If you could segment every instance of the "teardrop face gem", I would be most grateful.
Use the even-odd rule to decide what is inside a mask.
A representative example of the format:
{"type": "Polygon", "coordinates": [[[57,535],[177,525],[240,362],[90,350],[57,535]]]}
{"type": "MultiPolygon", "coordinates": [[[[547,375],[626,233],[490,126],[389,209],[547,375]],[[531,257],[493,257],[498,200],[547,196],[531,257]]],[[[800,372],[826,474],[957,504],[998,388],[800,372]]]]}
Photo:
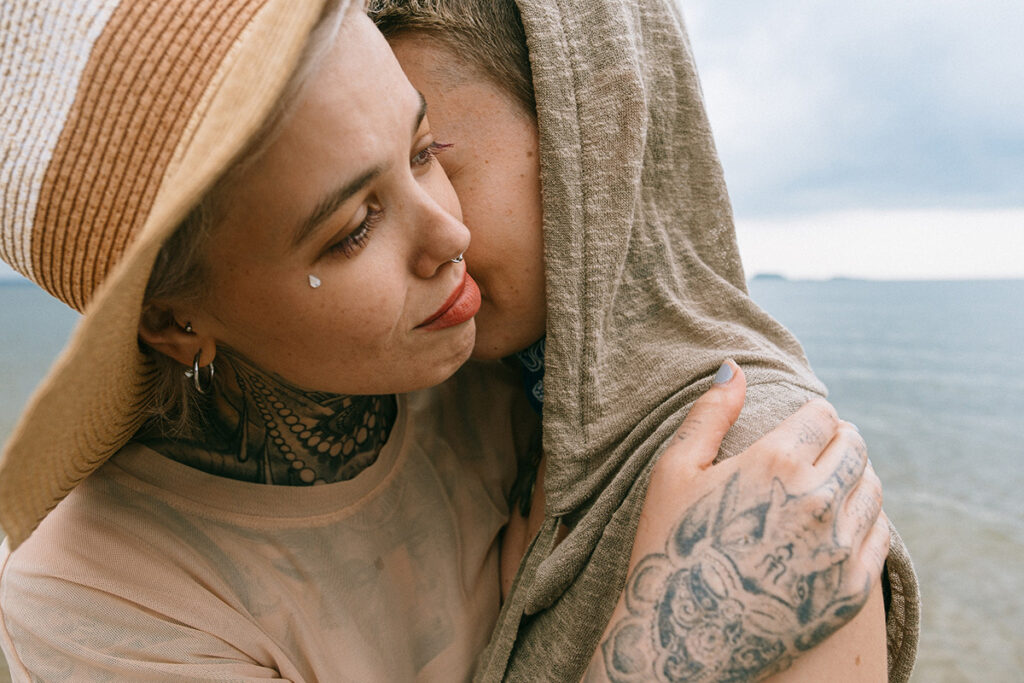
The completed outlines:
{"type": "Polygon", "coordinates": [[[320,279],[311,273],[308,277],[309,279],[309,286],[314,289],[319,288],[322,283],[320,279]]]}

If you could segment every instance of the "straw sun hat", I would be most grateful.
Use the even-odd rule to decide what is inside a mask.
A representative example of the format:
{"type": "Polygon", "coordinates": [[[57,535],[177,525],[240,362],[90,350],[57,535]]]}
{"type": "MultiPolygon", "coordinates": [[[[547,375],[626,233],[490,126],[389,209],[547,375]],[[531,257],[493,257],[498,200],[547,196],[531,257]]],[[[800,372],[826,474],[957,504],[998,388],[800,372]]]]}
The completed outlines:
{"type": "Polygon", "coordinates": [[[26,539],[50,510],[77,484],[128,441],[142,423],[154,371],[136,342],[141,304],[154,259],[165,239],[243,148],[276,104],[324,7],[326,0],[0,0],[0,256],[17,270],[84,315],[70,341],[27,407],[0,459],[0,523],[13,548],[26,539]]]}

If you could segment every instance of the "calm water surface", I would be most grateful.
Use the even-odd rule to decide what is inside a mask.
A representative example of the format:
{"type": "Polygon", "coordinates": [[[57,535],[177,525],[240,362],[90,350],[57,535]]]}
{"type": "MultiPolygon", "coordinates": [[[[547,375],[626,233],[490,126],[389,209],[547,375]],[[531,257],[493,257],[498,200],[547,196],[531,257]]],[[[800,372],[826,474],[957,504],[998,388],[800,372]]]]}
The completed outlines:
{"type": "Polygon", "coordinates": [[[920,578],[923,600],[921,647],[913,681],[920,683],[974,681],[1024,682],[1024,439],[1024,281],[992,282],[875,282],[853,281],[801,282],[754,280],[750,286],[752,297],[800,337],[814,369],[830,388],[830,398],[843,416],[859,425],[885,489],[885,508],[909,547],[920,578]]]}
{"type": "MultiPolygon", "coordinates": [[[[924,602],[921,647],[914,683],[975,681],[1024,682],[1024,443],[1020,433],[1024,417],[1024,281],[902,283],[851,281],[805,282],[754,280],[750,289],[755,300],[794,331],[803,343],[814,369],[830,387],[831,399],[845,418],[857,423],[868,442],[873,461],[885,485],[886,509],[908,543],[920,577],[924,602]]],[[[29,285],[0,285],[0,440],[6,440],[25,401],[66,340],[77,315],[29,285]]]]}

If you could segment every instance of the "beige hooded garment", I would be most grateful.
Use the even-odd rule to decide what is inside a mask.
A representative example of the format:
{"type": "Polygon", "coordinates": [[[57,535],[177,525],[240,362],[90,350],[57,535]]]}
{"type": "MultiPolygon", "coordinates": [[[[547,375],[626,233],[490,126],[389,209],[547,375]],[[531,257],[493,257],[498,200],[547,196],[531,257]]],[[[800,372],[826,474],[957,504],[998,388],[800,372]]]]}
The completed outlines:
{"type": "MultiPolygon", "coordinates": [[[[735,239],[731,210],[682,19],[672,0],[518,0],[528,40],[536,95],[541,145],[548,308],[543,444],[549,460],[546,485],[547,517],[525,558],[478,671],[478,681],[578,681],[597,645],[625,581],[633,538],[652,463],[723,360],[731,356],[744,368],[749,386],[744,411],[722,446],[723,455],[737,454],[812,397],[824,394],[795,338],[749,299],[735,239]],[[574,529],[559,545],[554,542],[560,519],[574,529]]],[[[895,533],[887,566],[891,592],[887,623],[890,681],[907,681],[915,658],[919,625],[919,592],[913,568],[902,540],[895,533]]]]}

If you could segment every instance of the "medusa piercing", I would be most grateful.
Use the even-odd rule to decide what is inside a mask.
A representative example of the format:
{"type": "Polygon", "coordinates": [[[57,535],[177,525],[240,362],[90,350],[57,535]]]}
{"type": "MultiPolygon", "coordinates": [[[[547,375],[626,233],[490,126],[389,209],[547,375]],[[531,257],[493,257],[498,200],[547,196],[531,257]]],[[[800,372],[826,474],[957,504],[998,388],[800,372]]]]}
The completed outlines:
{"type": "Polygon", "coordinates": [[[309,282],[309,286],[314,289],[319,288],[322,283],[320,279],[311,273],[308,277],[309,282]]]}
{"type": "Polygon", "coordinates": [[[455,263],[459,263],[463,262],[464,258],[464,252],[462,252],[456,258],[452,259],[450,259],[450,262],[455,263]]]}

